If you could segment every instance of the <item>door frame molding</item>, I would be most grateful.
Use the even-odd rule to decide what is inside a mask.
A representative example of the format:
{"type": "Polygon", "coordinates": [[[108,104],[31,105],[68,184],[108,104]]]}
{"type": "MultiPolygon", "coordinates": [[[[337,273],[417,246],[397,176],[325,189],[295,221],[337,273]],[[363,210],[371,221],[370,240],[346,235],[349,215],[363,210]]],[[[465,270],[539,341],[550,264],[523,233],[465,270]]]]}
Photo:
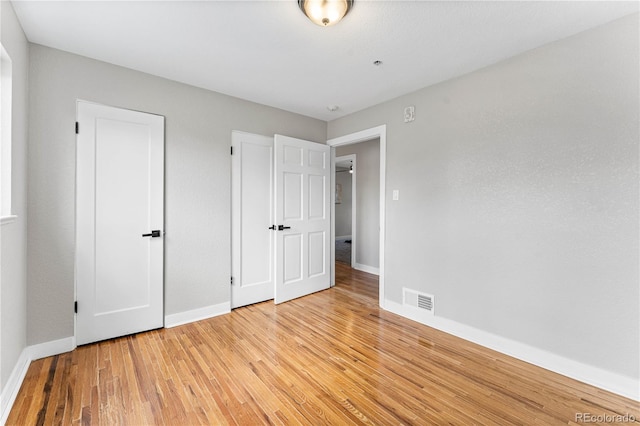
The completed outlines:
{"type": "MultiPolygon", "coordinates": [[[[380,150],[380,194],[379,198],[380,204],[379,264],[379,306],[384,309],[385,293],[384,281],[385,273],[385,213],[386,199],[385,195],[386,191],[386,125],[382,125],[353,133],[327,140],[327,145],[331,146],[331,174],[332,178],[331,193],[332,200],[335,200],[335,148],[339,146],[349,145],[374,139],[379,138],[380,142],[379,146],[380,150]]],[[[335,285],[335,244],[332,244],[331,251],[331,286],[335,285]]],[[[335,241],[335,203],[331,203],[331,233],[332,241],[335,241]]]]}

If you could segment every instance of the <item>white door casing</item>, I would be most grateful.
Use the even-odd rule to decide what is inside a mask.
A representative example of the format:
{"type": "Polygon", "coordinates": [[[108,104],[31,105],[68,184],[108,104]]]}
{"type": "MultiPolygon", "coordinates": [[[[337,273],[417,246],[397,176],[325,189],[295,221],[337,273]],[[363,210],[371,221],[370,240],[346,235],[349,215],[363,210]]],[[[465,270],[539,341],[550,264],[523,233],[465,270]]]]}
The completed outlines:
{"type": "MultiPolygon", "coordinates": [[[[327,145],[332,147],[332,164],[334,164],[335,154],[335,148],[340,146],[353,144],[379,138],[380,158],[380,201],[379,210],[380,223],[379,246],[379,306],[385,308],[385,235],[386,221],[385,217],[386,195],[386,124],[331,139],[327,141],[327,145]]],[[[331,232],[332,236],[335,240],[335,225],[332,221],[332,227],[331,232]]],[[[335,281],[335,270],[332,263],[332,281],[335,281]]],[[[335,186],[332,186],[332,197],[335,196],[335,186]]],[[[332,251],[332,259],[335,255],[332,251]]]]}
{"type": "Polygon", "coordinates": [[[164,153],[164,117],[156,115],[79,101],[77,107],[79,130],[77,137],[76,203],[76,299],[78,303],[76,322],[76,341],[79,345],[156,328],[163,327],[164,153]],[[159,231],[153,237],[149,235],[153,231],[159,231]]]}
{"type": "Polygon", "coordinates": [[[268,228],[273,225],[274,203],[273,181],[274,139],[270,137],[234,131],[232,135],[232,272],[231,308],[235,308],[274,298],[274,285],[273,256],[275,232],[268,228]]]}
{"type": "Polygon", "coordinates": [[[330,258],[330,239],[331,235],[330,206],[331,164],[329,146],[275,134],[275,224],[285,229],[275,231],[275,303],[280,303],[318,291],[329,288],[331,275],[330,258]]]}

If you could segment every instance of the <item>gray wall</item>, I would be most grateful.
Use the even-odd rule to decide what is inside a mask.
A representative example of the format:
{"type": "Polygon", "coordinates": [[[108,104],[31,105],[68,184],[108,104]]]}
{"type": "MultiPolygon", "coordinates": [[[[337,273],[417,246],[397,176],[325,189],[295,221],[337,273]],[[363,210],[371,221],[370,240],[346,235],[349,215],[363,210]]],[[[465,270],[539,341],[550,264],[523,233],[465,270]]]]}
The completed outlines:
{"type": "Polygon", "coordinates": [[[351,236],[352,232],[352,174],[344,170],[344,172],[336,172],[336,184],[340,184],[342,187],[342,203],[338,204],[335,204],[335,237],[347,236],[351,236]]]}
{"type": "Polygon", "coordinates": [[[22,351],[26,346],[27,324],[27,262],[26,258],[27,224],[27,133],[29,46],[9,1],[0,1],[1,31],[2,44],[12,60],[12,213],[18,216],[15,222],[3,225],[0,230],[0,257],[1,261],[0,294],[0,392],[4,387],[22,351]]]}
{"type": "Polygon", "coordinates": [[[400,304],[403,285],[435,295],[436,315],[632,378],[639,377],[639,273],[638,220],[639,62],[638,14],[531,51],[481,70],[399,98],[328,123],[329,139],[383,124],[387,125],[387,173],[385,298],[400,304]],[[415,104],[416,121],[404,124],[403,107],[415,104]],[[391,190],[400,189],[400,201],[391,201],[391,190]]]}
{"type": "Polygon", "coordinates": [[[74,127],[77,99],[159,114],[166,116],[166,162],[165,221],[167,233],[165,243],[165,314],[173,314],[230,301],[230,157],[231,131],[235,129],[265,135],[277,133],[319,142],[326,141],[326,123],[321,121],[256,104],[38,45],[31,45],[29,173],[29,258],[28,343],[33,344],[73,336],[74,264],[74,198],[75,140],[74,127]]]}
{"type": "Polygon", "coordinates": [[[336,148],[336,156],[342,156],[352,154],[356,155],[356,247],[355,263],[375,268],[379,267],[380,191],[380,166],[379,139],[368,141],[336,148]]]}

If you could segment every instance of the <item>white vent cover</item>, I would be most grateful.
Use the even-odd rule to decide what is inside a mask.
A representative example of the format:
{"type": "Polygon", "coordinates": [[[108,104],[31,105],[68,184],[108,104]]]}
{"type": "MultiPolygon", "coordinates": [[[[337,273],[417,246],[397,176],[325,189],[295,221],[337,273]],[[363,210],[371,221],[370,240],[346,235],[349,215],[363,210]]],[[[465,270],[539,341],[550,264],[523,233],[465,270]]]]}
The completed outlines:
{"type": "Polygon", "coordinates": [[[403,305],[419,309],[426,312],[433,314],[434,310],[434,296],[429,294],[423,293],[407,288],[403,288],[403,305]]]}

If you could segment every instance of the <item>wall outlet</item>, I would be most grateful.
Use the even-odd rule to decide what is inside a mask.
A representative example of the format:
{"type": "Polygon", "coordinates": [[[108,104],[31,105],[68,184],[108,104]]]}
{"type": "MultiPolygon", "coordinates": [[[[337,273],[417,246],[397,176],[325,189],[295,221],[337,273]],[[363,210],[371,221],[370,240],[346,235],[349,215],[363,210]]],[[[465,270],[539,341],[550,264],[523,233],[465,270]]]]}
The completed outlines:
{"type": "Polygon", "coordinates": [[[395,201],[399,200],[399,190],[393,190],[392,193],[392,199],[395,201]]]}

